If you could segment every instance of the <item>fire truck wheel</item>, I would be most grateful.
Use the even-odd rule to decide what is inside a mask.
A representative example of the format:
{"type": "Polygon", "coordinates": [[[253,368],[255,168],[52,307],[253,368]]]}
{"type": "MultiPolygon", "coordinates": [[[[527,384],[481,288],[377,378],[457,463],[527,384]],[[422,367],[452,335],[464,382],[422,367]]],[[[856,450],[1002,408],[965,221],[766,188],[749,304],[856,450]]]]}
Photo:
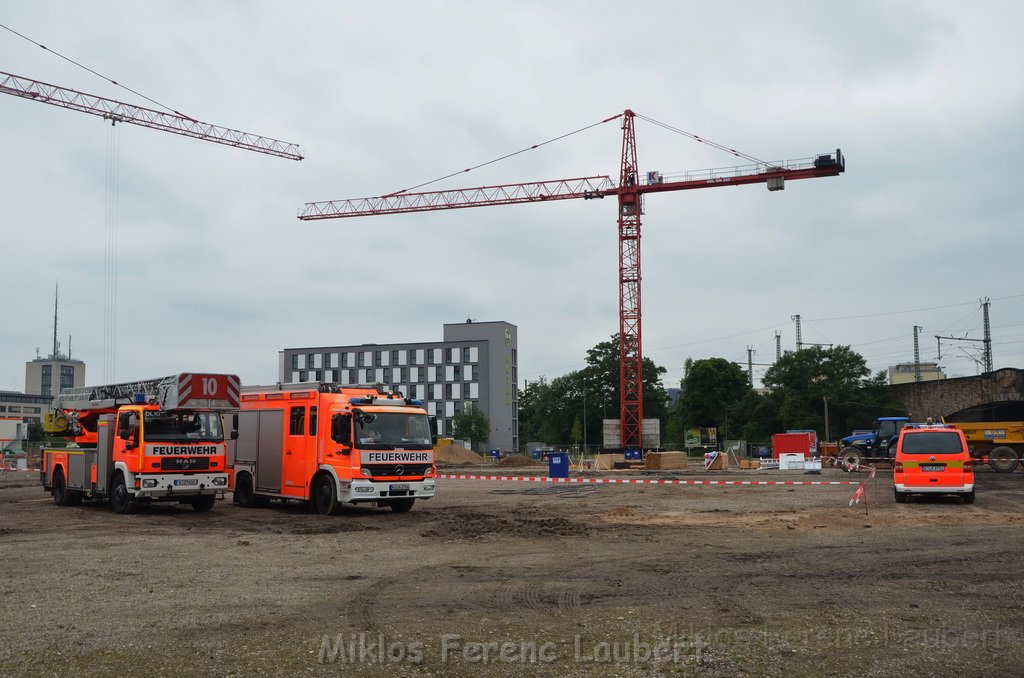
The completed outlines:
{"type": "Polygon", "coordinates": [[[896,490],[894,490],[894,498],[897,503],[906,503],[907,499],[907,494],[896,490]]]}
{"type": "Polygon", "coordinates": [[[323,515],[337,515],[340,511],[341,507],[337,500],[337,490],[335,480],[330,474],[324,473],[317,477],[314,487],[313,503],[317,511],[323,515]]]}
{"type": "Polygon", "coordinates": [[[114,475],[112,487],[110,494],[110,504],[113,511],[118,514],[127,514],[135,512],[136,504],[133,498],[129,493],[123,475],[119,472],[114,475]]]}
{"type": "Polygon", "coordinates": [[[252,476],[243,472],[238,475],[235,482],[233,497],[234,502],[245,508],[250,508],[256,506],[256,498],[254,493],[252,476]]]}
{"type": "Polygon", "coordinates": [[[402,513],[409,512],[412,508],[416,498],[407,498],[405,499],[396,499],[389,502],[390,508],[397,513],[402,513]]]}
{"type": "Polygon", "coordinates": [[[971,491],[970,493],[966,493],[962,495],[964,503],[969,504],[973,504],[975,501],[975,492],[971,491]]]}
{"type": "Polygon", "coordinates": [[[56,505],[61,506],[68,506],[72,505],[72,494],[67,488],[63,470],[58,468],[54,475],[51,492],[53,498],[56,505]]]}
{"type": "Polygon", "coordinates": [[[992,449],[989,455],[989,465],[995,472],[1004,473],[1010,473],[1015,469],[1018,463],[1017,455],[1014,449],[1006,446],[999,446],[992,449]]]}
{"type": "Polygon", "coordinates": [[[216,500],[216,495],[204,495],[191,501],[192,508],[197,512],[206,512],[212,510],[216,500]]]}

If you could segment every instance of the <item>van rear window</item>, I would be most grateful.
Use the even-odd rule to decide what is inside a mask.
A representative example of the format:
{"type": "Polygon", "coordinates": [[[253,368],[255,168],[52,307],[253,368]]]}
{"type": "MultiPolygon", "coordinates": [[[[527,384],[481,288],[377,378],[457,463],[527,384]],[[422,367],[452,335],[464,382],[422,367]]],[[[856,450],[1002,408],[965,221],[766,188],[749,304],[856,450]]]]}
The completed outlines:
{"type": "Polygon", "coordinates": [[[961,439],[958,433],[950,431],[931,431],[904,435],[902,452],[906,454],[955,454],[963,451],[961,439]]]}

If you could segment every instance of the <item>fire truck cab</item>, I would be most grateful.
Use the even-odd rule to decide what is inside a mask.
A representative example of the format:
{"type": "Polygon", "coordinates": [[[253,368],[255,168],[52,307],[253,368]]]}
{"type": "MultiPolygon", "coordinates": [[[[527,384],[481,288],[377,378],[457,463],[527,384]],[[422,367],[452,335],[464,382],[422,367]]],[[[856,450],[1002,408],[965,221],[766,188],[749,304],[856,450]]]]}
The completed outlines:
{"type": "Polygon", "coordinates": [[[380,386],[341,386],[319,382],[265,387],[243,387],[240,412],[231,418],[231,441],[229,445],[230,482],[235,502],[244,507],[260,505],[272,499],[305,501],[322,515],[337,514],[343,504],[373,504],[401,512],[410,511],[416,500],[434,497],[437,476],[430,425],[423,403],[386,391],[380,386]]]}

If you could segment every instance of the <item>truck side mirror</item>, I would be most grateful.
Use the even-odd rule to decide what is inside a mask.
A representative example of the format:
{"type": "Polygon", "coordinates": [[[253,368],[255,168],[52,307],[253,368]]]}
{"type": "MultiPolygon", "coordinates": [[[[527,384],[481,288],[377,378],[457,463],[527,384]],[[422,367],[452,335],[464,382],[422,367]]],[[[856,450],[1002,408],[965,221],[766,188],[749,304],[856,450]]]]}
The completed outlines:
{"type": "Polygon", "coordinates": [[[333,441],[341,445],[350,447],[352,446],[351,433],[351,416],[344,414],[334,414],[331,419],[331,437],[333,441]]]}

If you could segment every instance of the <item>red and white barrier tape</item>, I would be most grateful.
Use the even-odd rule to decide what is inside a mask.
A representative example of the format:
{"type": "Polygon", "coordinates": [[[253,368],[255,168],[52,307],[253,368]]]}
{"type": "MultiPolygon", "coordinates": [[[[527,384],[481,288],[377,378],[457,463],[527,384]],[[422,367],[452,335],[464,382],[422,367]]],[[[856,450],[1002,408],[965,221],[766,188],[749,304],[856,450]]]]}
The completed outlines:
{"type": "Polygon", "coordinates": [[[500,481],[537,482],[580,484],[640,484],[663,485],[705,485],[728,486],[770,486],[783,485],[790,486],[797,485],[832,486],[853,485],[860,484],[860,481],[791,481],[787,480],[753,481],[705,480],[666,479],[573,478],[557,478],[538,476],[504,476],[449,474],[440,474],[438,478],[450,480],[477,480],[500,481]]]}
{"type": "Polygon", "coordinates": [[[852,507],[856,504],[859,504],[862,498],[864,498],[865,491],[867,480],[873,479],[875,477],[876,469],[874,466],[864,468],[870,468],[870,472],[868,478],[860,482],[859,487],[849,501],[849,506],[852,507]]]}

